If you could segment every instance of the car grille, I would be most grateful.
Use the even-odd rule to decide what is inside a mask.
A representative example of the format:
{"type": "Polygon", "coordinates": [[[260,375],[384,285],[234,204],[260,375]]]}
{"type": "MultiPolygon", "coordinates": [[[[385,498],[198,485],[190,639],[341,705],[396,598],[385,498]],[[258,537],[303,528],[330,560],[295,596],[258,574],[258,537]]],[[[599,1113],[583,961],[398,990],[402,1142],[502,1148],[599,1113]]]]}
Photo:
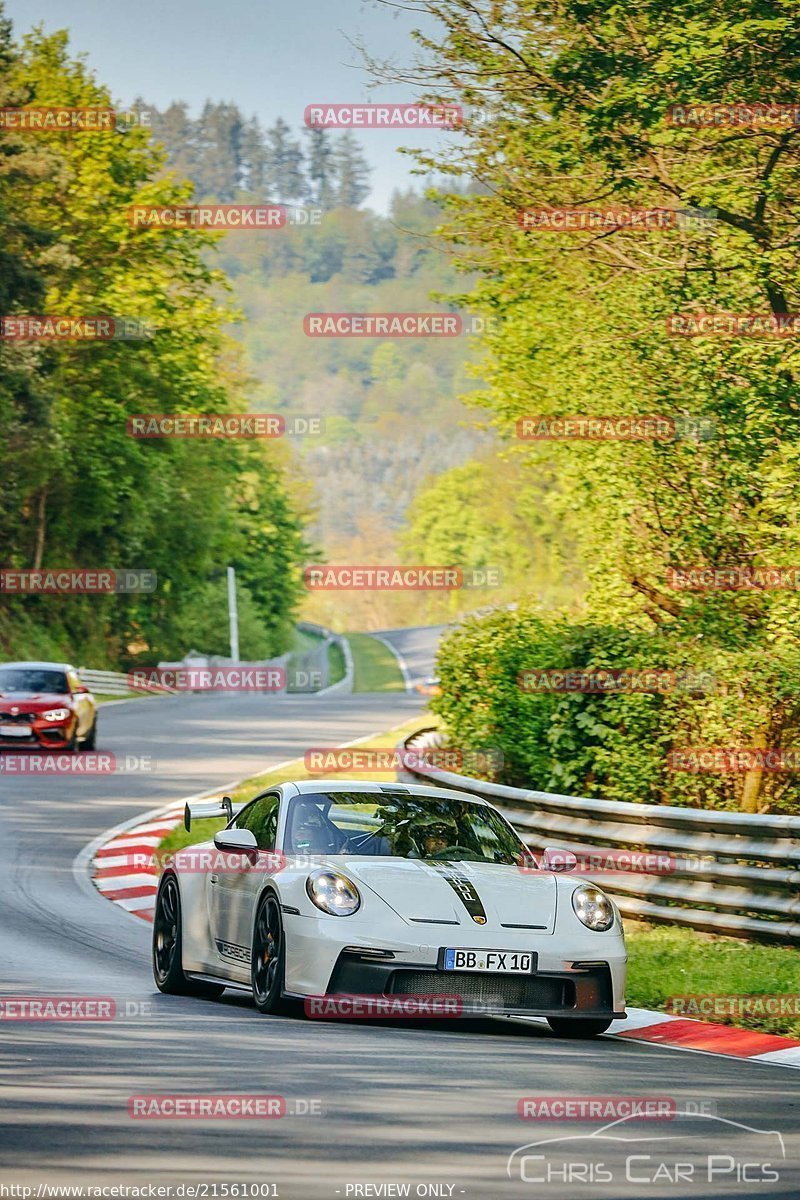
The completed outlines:
{"type": "Polygon", "coordinates": [[[443,995],[460,997],[464,1003],[516,1009],[569,1009],[575,1006],[575,988],[572,982],[563,978],[541,976],[505,976],[451,972],[433,972],[398,970],[393,974],[390,986],[391,994],[420,995],[443,995]]]}
{"type": "Polygon", "coordinates": [[[4,712],[0,712],[0,721],[4,724],[28,724],[37,715],[33,713],[24,713],[22,712],[15,714],[4,712]]]}

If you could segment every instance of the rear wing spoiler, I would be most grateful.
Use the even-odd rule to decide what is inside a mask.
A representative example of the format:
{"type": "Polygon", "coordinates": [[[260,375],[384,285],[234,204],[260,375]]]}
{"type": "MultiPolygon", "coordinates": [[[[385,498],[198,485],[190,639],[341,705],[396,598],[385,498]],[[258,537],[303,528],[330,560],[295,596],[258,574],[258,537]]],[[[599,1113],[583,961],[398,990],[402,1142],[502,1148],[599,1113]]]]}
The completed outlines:
{"type": "Polygon", "coordinates": [[[225,795],[219,803],[210,802],[205,804],[196,802],[186,804],[184,811],[184,828],[190,832],[192,819],[225,818],[227,822],[231,822],[233,815],[233,805],[231,797],[225,795]]]}

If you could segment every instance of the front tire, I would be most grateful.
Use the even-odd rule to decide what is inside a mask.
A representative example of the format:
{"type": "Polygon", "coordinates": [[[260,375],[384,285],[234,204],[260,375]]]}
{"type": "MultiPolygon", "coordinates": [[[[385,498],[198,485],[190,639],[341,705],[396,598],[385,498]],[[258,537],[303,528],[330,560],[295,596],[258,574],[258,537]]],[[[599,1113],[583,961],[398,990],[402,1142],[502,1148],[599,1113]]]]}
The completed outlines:
{"type": "Polygon", "coordinates": [[[285,939],[280,904],[275,892],[267,892],[260,900],[255,921],[251,957],[251,983],[254,1002],[259,1012],[265,1014],[284,1014],[290,1012],[293,1006],[282,996],[285,974],[285,939]]]}
{"type": "Polygon", "coordinates": [[[197,996],[207,998],[217,998],[224,990],[224,986],[190,979],[184,974],[182,967],[182,929],[180,896],[176,876],[168,873],[161,878],[156,902],[152,948],[152,961],[154,980],[159,990],[165,994],[197,996]]]}
{"type": "Polygon", "coordinates": [[[593,1038],[606,1032],[612,1023],[612,1019],[598,1018],[594,1019],[588,1018],[569,1018],[554,1017],[546,1019],[553,1033],[560,1037],[578,1039],[593,1038]]]}
{"type": "Polygon", "coordinates": [[[86,751],[93,751],[96,749],[97,731],[97,719],[96,717],[87,735],[83,742],[82,748],[86,751]]]}

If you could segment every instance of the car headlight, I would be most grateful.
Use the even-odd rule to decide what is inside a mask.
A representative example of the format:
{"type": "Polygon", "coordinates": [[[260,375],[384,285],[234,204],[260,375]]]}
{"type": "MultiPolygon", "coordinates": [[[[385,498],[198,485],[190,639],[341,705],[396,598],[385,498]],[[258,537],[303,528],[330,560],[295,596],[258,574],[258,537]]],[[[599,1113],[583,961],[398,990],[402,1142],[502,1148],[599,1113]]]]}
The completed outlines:
{"type": "Polygon", "coordinates": [[[65,720],[71,715],[69,709],[65,708],[55,708],[41,713],[41,718],[48,721],[58,721],[65,720]]]}
{"type": "Polygon", "coordinates": [[[578,887],[574,892],[572,898],[573,908],[578,918],[586,927],[595,931],[607,931],[612,927],[615,917],[615,912],[611,899],[600,889],[589,884],[578,887]]]}
{"type": "Polygon", "coordinates": [[[360,908],[361,898],[357,888],[347,877],[337,872],[321,870],[310,875],[306,882],[306,890],[313,903],[323,911],[331,915],[345,916],[354,914],[360,908]]]}

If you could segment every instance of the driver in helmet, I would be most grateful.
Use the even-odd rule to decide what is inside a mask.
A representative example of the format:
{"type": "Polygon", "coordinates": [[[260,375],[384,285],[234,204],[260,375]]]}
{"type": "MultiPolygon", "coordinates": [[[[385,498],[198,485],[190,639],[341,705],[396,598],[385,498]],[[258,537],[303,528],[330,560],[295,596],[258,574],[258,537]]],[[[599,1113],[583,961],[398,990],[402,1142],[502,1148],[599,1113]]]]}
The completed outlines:
{"type": "Polygon", "coordinates": [[[446,850],[459,844],[459,839],[456,822],[435,817],[431,819],[420,821],[414,830],[415,839],[421,858],[433,858],[441,854],[446,850]]]}

